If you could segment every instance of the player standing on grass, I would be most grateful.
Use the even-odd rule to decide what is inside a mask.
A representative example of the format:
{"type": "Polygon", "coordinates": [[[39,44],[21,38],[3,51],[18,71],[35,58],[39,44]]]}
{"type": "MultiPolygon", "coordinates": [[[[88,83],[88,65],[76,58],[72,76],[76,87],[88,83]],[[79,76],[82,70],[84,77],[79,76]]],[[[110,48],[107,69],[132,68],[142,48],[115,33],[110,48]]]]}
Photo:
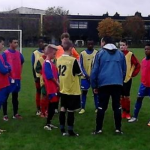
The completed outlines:
{"type": "Polygon", "coordinates": [[[91,74],[91,85],[94,90],[95,93],[98,93],[99,97],[99,105],[97,113],[96,122],[96,130],[92,133],[95,134],[101,134],[102,132],[104,116],[108,106],[110,95],[112,99],[112,107],[114,112],[115,128],[115,133],[120,134],[122,134],[121,127],[121,110],[120,101],[121,91],[125,77],[126,73],[126,63],[124,54],[118,50],[116,46],[112,43],[112,41],[111,37],[107,37],[102,38],[101,41],[101,45],[102,49],[97,53],[95,59],[91,74]]]}
{"type": "Polygon", "coordinates": [[[42,69],[42,74],[46,90],[46,91],[48,98],[49,102],[48,109],[48,113],[46,125],[45,124],[44,129],[49,130],[51,130],[53,128],[59,128],[55,126],[51,123],[53,117],[55,113],[56,104],[58,103],[59,99],[58,95],[59,91],[58,75],[58,71],[56,65],[51,61],[55,58],[57,47],[51,44],[49,44],[46,48],[46,58],[43,64],[42,69]]]}
{"type": "MultiPolygon", "coordinates": [[[[21,79],[22,67],[24,62],[24,58],[22,54],[17,50],[16,50],[18,46],[18,40],[15,38],[11,38],[9,41],[9,49],[5,50],[3,54],[2,54],[4,61],[9,63],[12,69],[9,75],[10,75],[10,81],[11,83],[10,88],[11,93],[12,91],[12,96],[13,112],[13,118],[16,119],[21,119],[22,117],[22,116],[18,114],[18,104],[19,106],[18,98],[18,94],[21,88],[21,79]]],[[[7,110],[7,100],[6,100],[3,105],[3,111],[4,115],[3,119],[4,121],[8,121],[7,110]]],[[[8,99],[9,94],[8,94],[6,99],[8,99]]]]}
{"type": "MultiPolygon", "coordinates": [[[[128,121],[129,123],[136,122],[138,117],[139,112],[141,108],[143,100],[145,96],[149,96],[150,98],[150,43],[147,43],[145,46],[145,53],[146,57],[142,60],[141,65],[141,83],[139,88],[137,100],[135,104],[134,113],[133,117],[129,120],[128,121]]],[[[149,120],[148,126],[150,126],[150,122],[149,120]]]]}
{"type": "Polygon", "coordinates": [[[140,66],[139,62],[132,52],[128,50],[127,51],[128,46],[127,41],[126,39],[122,39],[120,42],[120,50],[124,53],[126,60],[127,70],[125,79],[123,85],[123,87],[121,95],[121,100],[120,100],[122,108],[123,109],[122,118],[130,119],[131,118],[130,115],[130,91],[132,83],[132,77],[134,77],[138,74],[140,70],[140,66]]]}
{"type": "MultiPolygon", "coordinates": [[[[98,51],[94,50],[94,41],[90,39],[87,42],[87,49],[81,52],[80,57],[80,67],[82,71],[83,76],[81,78],[81,86],[82,92],[81,105],[81,109],[79,113],[79,114],[83,114],[85,111],[85,107],[87,94],[88,90],[90,87],[90,77],[92,65],[93,60],[97,52],[98,51]]],[[[97,111],[98,107],[98,95],[94,93],[95,110],[97,111]]]]}
{"type": "Polygon", "coordinates": [[[40,115],[41,113],[40,107],[41,93],[40,78],[40,74],[38,73],[36,73],[36,67],[38,59],[44,54],[44,41],[43,39],[39,39],[38,42],[39,48],[33,52],[31,59],[32,63],[32,67],[33,75],[35,83],[36,91],[36,104],[37,110],[36,115],[40,115]]]}
{"type": "Polygon", "coordinates": [[[48,44],[44,43],[44,54],[40,57],[39,58],[37,62],[35,70],[36,70],[36,74],[37,73],[41,76],[39,77],[40,79],[41,93],[42,95],[40,103],[41,114],[40,115],[41,117],[45,117],[47,116],[48,104],[48,99],[46,91],[45,86],[42,75],[42,68],[44,61],[46,58],[46,51],[48,44]]]}
{"type": "MultiPolygon", "coordinates": [[[[11,68],[9,64],[5,62],[4,61],[4,60],[1,54],[0,55],[0,110],[3,103],[4,103],[6,99],[8,94],[9,94],[9,88],[10,84],[9,79],[9,74],[11,70],[11,68]]],[[[4,46],[4,38],[2,37],[0,37],[0,52],[1,52],[4,46]]],[[[4,131],[6,131],[1,129],[0,130],[0,134],[4,131]]]]}
{"type": "MultiPolygon", "coordinates": [[[[70,39],[70,37],[69,33],[63,33],[61,36],[61,45],[57,46],[56,59],[56,60],[64,54],[64,50],[62,44],[63,46],[63,42],[70,39]]],[[[73,46],[72,49],[71,55],[77,59],[78,61],[79,59],[79,55],[73,46]]],[[[57,114],[58,106],[59,104],[58,103],[55,111],[57,114]]]]}
{"type": "Polygon", "coordinates": [[[72,55],[72,49],[73,45],[71,41],[69,40],[67,40],[63,42],[63,44],[64,54],[58,59],[57,60],[57,66],[59,70],[60,91],[61,97],[61,107],[59,117],[60,126],[61,132],[63,136],[67,135],[66,132],[65,128],[66,118],[66,111],[67,113],[68,136],[78,136],[78,134],[74,132],[74,119],[75,121],[74,115],[74,111],[80,108],[80,96],[81,92],[80,88],[79,77],[77,76],[81,75],[81,71],[77,61],[74,57],[70,56],[72,55]]]}

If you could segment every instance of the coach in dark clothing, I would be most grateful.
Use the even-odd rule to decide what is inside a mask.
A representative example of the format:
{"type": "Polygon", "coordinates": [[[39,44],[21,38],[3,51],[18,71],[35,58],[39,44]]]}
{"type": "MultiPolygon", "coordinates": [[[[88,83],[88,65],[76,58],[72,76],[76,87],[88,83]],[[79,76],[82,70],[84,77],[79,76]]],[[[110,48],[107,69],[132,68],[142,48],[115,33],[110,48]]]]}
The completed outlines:
{"type": "Polygon", "coordinates": [[[111,37],[103,37],[101,41],[101,47],[102,47],[98,53],[96,55],[93,67],[91,74],[91,85],[94,90],[94,92],[99,94],[99,105],[96,120],[96,129],[93,133],[93,134],[97,134],[102,133],[103,122],[104,118],[105,112],[107,109],[110,96],[111,96],[112,100],[112,106],[114,113],[115,126],[116,128],[115,132],[120,134],[121,133],[121,111],[120,100],[121,90],[126,73],[126,63],[124,54],[119,50],[117,48],[113,43],[112,45],[112,41],[111,37]]]}

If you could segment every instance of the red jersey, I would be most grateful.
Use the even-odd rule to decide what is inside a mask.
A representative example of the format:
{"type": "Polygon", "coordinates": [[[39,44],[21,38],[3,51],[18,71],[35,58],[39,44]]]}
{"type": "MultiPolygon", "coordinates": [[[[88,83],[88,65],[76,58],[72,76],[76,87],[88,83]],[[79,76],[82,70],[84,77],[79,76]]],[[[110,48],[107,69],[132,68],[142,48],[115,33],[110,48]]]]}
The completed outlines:
{"type": "MultiPolygon", "coordinates": [[[[0,71],[0,89],[4,88],[10,85],[9,80],[8,74],[2,74],[0,71]]],[[[5,65],[4,60],[2,56],[0,54],[0,60],[5,67],[5,65]]]]}
{"type": "MultiPolygon", "coordinates": [[[[54,81],[50,79],[49,81],[46,77],[45,70],[45,63],[48,63],[46,62],[50,63],[50,67],[52,67],[48,69],[52,70],[52,73],[55,80],[58,81],[58,71],[56,67],[53,63],[54,62],[48,61],[50,60],[45,60],[42,68],[42,74],[46,90],[48,97],[50,94],[54,94],[58,93],[58,88],[56,84],[55,82],[54,84],[54,81]]],[[[57,98],[53,98],[52,97],[51,102],[58,102],[59,99],[57,98]]]]}
{"type": "Polygon", "coordinates": [[[7,61],[10,65],[12,69],[10,73],[10,77],[13,79],[21,79],[22,65],[21,66],[20,52],[18,51],[14,51],[16,52],[12,53],[7,50],[4,52],[6,55],[6,59],[7,61]]]}
{"type": "Polygon", "coordinates": [[[146,59],[145,57],[142,61],[141,66],[141,81],[144,86],[149,87],[150,87],[150,60],[146,60],[146,59]]]}

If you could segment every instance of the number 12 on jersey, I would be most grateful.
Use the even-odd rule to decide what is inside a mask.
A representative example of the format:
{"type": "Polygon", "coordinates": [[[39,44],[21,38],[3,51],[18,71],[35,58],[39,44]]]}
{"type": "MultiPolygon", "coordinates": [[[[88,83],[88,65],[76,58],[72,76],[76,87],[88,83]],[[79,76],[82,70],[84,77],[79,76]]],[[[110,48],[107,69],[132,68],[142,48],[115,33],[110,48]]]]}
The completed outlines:
{"type": "Polygon", "coordinates": [[[65,72],[67,68],[66,65],[60,65],[58,66],[59,70],[59,75],[61,76],[65,76],[65,72]]]}

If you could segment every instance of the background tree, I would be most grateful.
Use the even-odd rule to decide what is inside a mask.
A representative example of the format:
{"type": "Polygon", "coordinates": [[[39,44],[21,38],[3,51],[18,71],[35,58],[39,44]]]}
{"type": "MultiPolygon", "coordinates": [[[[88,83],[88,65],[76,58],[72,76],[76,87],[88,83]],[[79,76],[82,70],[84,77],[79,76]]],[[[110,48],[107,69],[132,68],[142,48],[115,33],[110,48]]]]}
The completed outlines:
{"type": "Polygon", "coordinates": [[[131,38],[134,43],[138,43],[142,38],[143,40],[144,34],[145,36],[145,31],[144,22],[141,17],[140,17],[136,15],[137,16],[132,17],[128,17],[124,23],[123,24],[124,33],[123,35],[131,38]]]}
{"type": "Polygon", "coordinates": [[[58,40],[60,36],[62,33],[67,31],[68,24],[69,22],[67,18],[67,15],[69,15],[69,10],[65,10],[61,7],[51,7],[47,9],[46,14],[44,17],[43,26],[44,24],[44,35],[52,39],[52,38],[58,40]]]}
{"type": "Polygon", "coordinates": [[[107,18],[105,19],[100,22],[99,22],[97,30],[98,30],[99,34],[100,37],[107,36],[111,36],[112,38],[117,40],[121,38],[122,36],[123,31],[122,24],[117,21],[114,20],[110,18],[107,18]]]}
{"type": "Polygon", "coordinates": [[[46,15],[60,15],[58,16],[64,15],[62,16],[67,15],[69,14],[69,10],[64,10],[63,7],[48,7],[48,9],[46,11],[46,15]]]}

